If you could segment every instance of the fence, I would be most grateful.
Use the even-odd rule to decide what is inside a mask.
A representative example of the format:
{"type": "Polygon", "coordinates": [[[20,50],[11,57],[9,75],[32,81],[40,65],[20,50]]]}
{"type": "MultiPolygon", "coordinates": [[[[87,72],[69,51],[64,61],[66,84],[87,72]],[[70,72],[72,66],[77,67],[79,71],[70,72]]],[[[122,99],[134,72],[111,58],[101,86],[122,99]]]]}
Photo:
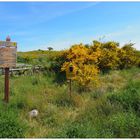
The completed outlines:
{"type": "MultiPolygon", "coordinates": [[[[29,65],[25,64],[18,64],[17,63],[16,68],[10,68],[10,74],[11,76],[16,75],[32,75],[32,74],[41,72],[44,68],[43,67],[38,65],[36,66],[29,65]]],[[[4,73],[4,69],[0,69],[0,75],[3,75],[4,73]]]]}

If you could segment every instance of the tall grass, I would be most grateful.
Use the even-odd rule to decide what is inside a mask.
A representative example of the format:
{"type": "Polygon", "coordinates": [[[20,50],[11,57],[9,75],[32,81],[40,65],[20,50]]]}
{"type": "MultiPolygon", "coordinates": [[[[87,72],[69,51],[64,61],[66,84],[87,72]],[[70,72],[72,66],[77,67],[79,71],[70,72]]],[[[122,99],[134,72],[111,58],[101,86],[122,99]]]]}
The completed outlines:
{"type": "Polygon", "coordinates": [[[10,101],[7,105],[3,103],[2,99],[3,97],[4,79],[1,75],[0,80],[1,87],[0,88],[0,109],[2,110],[0,113],[1,117],[0,124],[10,124],[6,128],[3,125],[0,129],[2,128],[0,137],[13,137],[40,138],[57,138],[61,137],[68,138],[103,138],[140,137],[140,116],[139,112],[140,108],[140,76],[140,69],[135,68],[128,70],[116,71],[112,71],[108,74],[100,75],[100,86],[94,88],[89,92],[78,93],[74,84],[72,87],[72,98],[69,97],[69,91],[67,83],[60,85],[54,82],[54,77],[50,75],[37,74],[37,75],[28,76],[10,77],[10,101]],[[38,117],[30,120],[28,114],[29,111],[36,108],[39,112],[38,117]],[[10,125],[12,125],[14,131],[10,132],[11,129],[10,125]],[[6,120],[3,118],[7,118],[6,120]],[[5,131],[9,130],[9,132],[5,131]]]}

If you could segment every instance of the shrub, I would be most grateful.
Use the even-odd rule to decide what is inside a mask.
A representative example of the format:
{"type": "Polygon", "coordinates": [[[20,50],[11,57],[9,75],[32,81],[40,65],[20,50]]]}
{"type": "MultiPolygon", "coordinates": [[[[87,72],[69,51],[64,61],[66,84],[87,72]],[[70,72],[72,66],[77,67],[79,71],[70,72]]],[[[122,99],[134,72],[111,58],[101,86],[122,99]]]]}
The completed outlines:
{"type": "Polygon", "coordinates": [[[119,47],[119,43],[111,41],[109,42],[101,43],[100,50],[101,48],[101,57],[99,59],[99,64],[98,64],[101,71],[106,72],[112,69],[117,69],[119,60],[118,53],[119,48],[117,47],[119,47]]]}
{"type": "Polygon", "coordinates": [[[127,44],[125,44],[119,51],[118,56],[120,60],[119,61],[119,68],[122,69],[130,68],[134,66],[137,66],[138,64],[139,56],[137,56],[137,54],[136,50],[131,46],[135,45],[131,43],[127,44]]]}
{"type": "Polygon", "coordinates": [[[108,100],[109,99],[111,103],[118,103],[116,104],[120,103],[123,107],[124,109],[128,110],[132,109],[138,113],[140,110],[140,86],[139,88],[140,81],[135,81],[137,82],[130,82],[126,88],[122,90],[118,93],[114,94],[108,96],[108,100]]]}
{"type": "Polygon", "coordinates": [[[23,138],[25,137],[25,133],[27,128],[25,124],[23,124],[23,122],[19,120],[17,114],[16,116],[15,112],[10,111],[6,110],[1,110],[0,113],[0,138],[23,138]]]}
{"type": "Polygon", "coordinates": [[[98,75],[99,71],[96,65],[95,65],[97,62],[100,55],[100,51],[98,51],[98,50],[94,52],[91,50],[85,47],[85,45],[81,44],[77,44],[79,45],[73,45],[68,51],[66,56],[66,60],[63,64],[61,69],[63,70],[61,71],[66,71],[70,66],[71,64],[74,68],[73,72],[74,71],[76,73],[72,80],[74,80],[78,83],[80,87],[82,87],[86,89],[89,89],[90,86],[98,83],[98,75]]]}
{"type": "Polygon", "coordinates": [[[82,131],[84,131],[84,126],[82,124],[76,123],[71,123],[66,129],[66,137],[71,138],[85,138],[86,137],[86,133],[82,131]]]}
{"type": "Polygon", "coordinates": [[[110,130],[113,135],[113,137],[120,138],[133,138],[140,137],[140,118],[137,117],[134,113],[130,112],[126,113],[121,113],[115,114],[112,116],[110,118],[107,123],[106,128],[110,130]]]}

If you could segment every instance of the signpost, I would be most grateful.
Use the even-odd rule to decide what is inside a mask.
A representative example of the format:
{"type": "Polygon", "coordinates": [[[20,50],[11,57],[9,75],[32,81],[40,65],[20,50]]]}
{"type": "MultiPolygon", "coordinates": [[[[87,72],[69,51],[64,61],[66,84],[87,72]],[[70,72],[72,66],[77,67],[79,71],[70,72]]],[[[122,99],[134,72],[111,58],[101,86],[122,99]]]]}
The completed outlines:
{"type": "Polygon", "coordinates": [[[15,61],[16,63],[16,48],[15,47],[13,48],[7,47],[3,47],[1,48],[0,49],[0,67],[6,68],[7,67],[15,67],[16,65],[15,61]]]}
{"type": "Polygon", "coordinates": [[[66,76],[69,81],[69,89],[70,97],[71,99],[71,95],[72,87],[71,89],[72,84],[72,80],[75,76],[75,72],[74,67],[71,63],[67,68],[66,71],[66,76]]]}
{"type": "Polygon", "coordinates": [[[15,42],[4,41],[0,41],[0,46],[5,46],[16,47],[17,45],[17,43],[15,42]]]}
{"type": "Polygon", "coordinates": [[[4,68],[5,70],[5,89],[4,100],[7,104],[9,101],[9,68],[12,67],[16,67],[16,59],[17,43],[15,42],[10,42],[10,40],[11,40],[9,36],[6,39],[6,41],[0,41],[0,67],[4,68]]]}

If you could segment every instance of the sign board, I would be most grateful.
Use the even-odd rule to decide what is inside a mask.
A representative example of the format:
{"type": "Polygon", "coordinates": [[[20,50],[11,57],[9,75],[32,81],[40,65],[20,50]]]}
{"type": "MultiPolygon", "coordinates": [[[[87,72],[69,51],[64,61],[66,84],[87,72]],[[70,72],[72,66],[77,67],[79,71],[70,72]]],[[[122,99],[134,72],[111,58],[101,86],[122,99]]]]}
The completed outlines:
{"type": "Polygon", "coordinates": [[[66,70],[66,75],[67,79],[73,79],[74,78],[76,74],[75,73],[75,68],[74,70],[75,67],[71,65],[67,67],[66,70]]]}
{"type": "Polygon", "coordinates": [[[0,47],[4,46],[9,47],[17,47],[17,43],[15,42],[2,41],[0,41],[0,47]]]}
{"type": "Polygon", "coordinates": [[[0,67],[4,68],[15,67],[16,67],[16,54],[17,48],[15,47],[11,48],[13,47],[1,47],[0,50],[0,67]]]}

